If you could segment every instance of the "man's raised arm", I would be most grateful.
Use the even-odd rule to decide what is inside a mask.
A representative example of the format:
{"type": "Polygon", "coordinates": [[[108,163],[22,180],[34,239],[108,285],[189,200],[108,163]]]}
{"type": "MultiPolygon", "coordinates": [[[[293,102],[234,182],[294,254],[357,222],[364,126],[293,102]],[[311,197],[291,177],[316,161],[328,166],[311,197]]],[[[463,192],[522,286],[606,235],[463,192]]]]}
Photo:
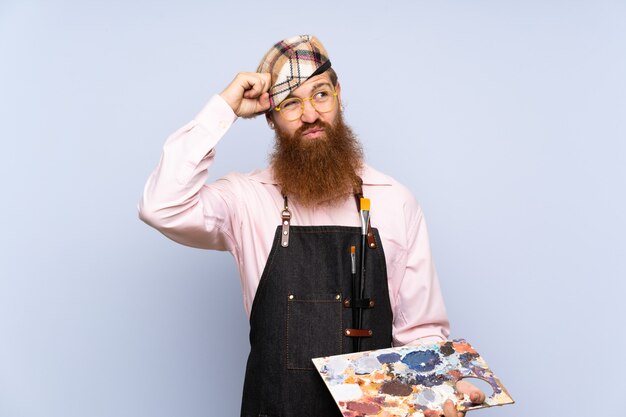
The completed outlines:
{"type": "Polygon", "coordinates": [[[169,137],[165,143],[159,164],[149,177],[139,204],[139,217],[145,222],[179,243],[199,248],[223,250],[231,250],[233,243],[228,232],[230,225],[229,200],[233,197],[220,186],[219,181],[210,185],[205,185],[208,174],[208,169],[214,159],[214,148],[238,116],[245,117],[252,117],[269,109],[269,97],[267,91],[269,84],[269,74],[249,73],[239,73],[221,94],[213,97],[196,117],[169,137]]]}

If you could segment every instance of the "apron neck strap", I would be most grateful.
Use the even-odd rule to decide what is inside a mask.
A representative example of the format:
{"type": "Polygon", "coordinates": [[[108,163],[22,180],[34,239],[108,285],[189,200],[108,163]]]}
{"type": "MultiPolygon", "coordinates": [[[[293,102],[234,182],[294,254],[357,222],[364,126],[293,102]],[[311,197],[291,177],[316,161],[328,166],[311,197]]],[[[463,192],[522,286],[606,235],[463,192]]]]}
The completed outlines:
{"type": "Polygon", "coordinates": [[[362,187],[363,182],[361,178],[362,177],[357,177],[358,181],[355,185],[353,189],[354,198],[356,203],[357,211],[360,211],[360,199],[364,197],[362,187]]]}
{"type": "MultiPolygon", "coordinates": [[[[286,194],[283,193],[284,207],[281,213],[281,217],[283,229],[282,234],[282,246],[288,246],[289,227],[290,225],[291,215],[288,204],[288,198],[286,194]]],[[[363,182],[361,178],[357,176],[358,180],[353,189],[353,192],[358,213],[360,210],[360,199],[364,197],[362,187],[363,182]]],[[[370,222],[368,222],[368,228],[367,239],[369,248],[375,249],[377,246],[370,222]]]]}

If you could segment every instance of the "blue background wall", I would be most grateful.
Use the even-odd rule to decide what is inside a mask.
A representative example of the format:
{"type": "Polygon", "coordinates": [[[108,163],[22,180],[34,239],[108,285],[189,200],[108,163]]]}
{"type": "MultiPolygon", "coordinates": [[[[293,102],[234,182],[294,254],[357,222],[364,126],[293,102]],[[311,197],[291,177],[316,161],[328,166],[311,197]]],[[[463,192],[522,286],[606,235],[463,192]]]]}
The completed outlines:
{"type": "MultiPolygon", "coordinates": [[[[621,415],[624,333],[617,321],[624,316],[626,152],[626,4],[622,1],[453,1],[359,2],[320,1],[311,3],[112,1],[104,2],[4,0],[0,5],[0,112],[2,204],[0,210],[0,411],[2,417],[238,416],[248,332],[236,271],[230,255],[185,248],[167,240],[138,220],[135,207],[146,179],[158,160],[165,137],[194,116],[212,94],[221,91],[238,71],[254,69],[264,52],[277,40],[299,33],[314,33],[325,43],[341,79],[347,119],[364,143],[370,163],[408,185],[426,210],[434,252],[455,336],[468,338],[482,353],[516,399],[517,405],[476,412],[486,416],[621,415]]],[[[219,146],[213,178],[234,170],[247,171],[264,164],[273,139],[263,120],[238,121],[219,146]]]]}

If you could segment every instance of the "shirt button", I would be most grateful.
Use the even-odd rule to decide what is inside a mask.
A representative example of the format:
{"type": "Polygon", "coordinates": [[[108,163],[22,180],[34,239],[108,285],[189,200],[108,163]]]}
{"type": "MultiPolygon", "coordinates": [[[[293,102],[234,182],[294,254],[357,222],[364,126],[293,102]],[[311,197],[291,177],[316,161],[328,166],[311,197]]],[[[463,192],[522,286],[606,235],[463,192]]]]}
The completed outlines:
{"type": "Polygon", "coordinates": [[[227,125],[228,124],[224,121],[220,121],[219,124],[220,129],[226,129],[227,125]]]}

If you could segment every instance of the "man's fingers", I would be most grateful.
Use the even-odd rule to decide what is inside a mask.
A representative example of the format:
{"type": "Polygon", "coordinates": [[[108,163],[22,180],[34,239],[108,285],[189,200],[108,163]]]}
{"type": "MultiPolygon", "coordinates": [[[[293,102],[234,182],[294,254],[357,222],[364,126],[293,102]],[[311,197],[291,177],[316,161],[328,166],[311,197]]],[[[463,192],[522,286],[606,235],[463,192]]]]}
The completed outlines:
{"type": "Polygon", "coordinates": [[[267,85],[269,86],[271,82],[271,74],[269,73],[258,73],[262,78],[267,85]]]}
{"type": "Polygon", "coordinates": [[[265,92],[259,97],[257,104],[257,112],[259,113],[261,112],[265,112],[270,109],[270,104],[269,93],[265,92]]]}
{"type": "Polygon", "coordinates": [[[450,400],[446,400],[446,401],[443,408],[445,417],[464,417],[465,413],[457,411],[455,406],[453,402],[450,400]]]}
{"type": "MultiPolygon", "coordinates": [[[[464,417],[466,413],[458,411],[457,410],[452,400],[447,400],[444,404],[443,408],[443,417],[464,417]]],[[[424,417],[441,417],[442,415],[438,412],[434,410],[427,409],[423,411],[424,417]]]]}
{"type": "Polygon", "coordinates": [[[249,79],[243,87],[244,89],[243,97],[249,99],[254,99],[261,95],[263,91],[264,86],[263,85],[263,81],[260,79],[249,79]]]}
{"type": "MultiPolygon", "coordinates": [[[[485,394],[475,386],[469,382],[461,380],[456,383],[456,388],[458,392],[469,396],[471,401],[476,404],[482,404],[485,400],[485,394]]],[[[443,417],[464,417],[465,413],[457,410],[453,400],[446,400],[443,406],[443,417]]],[[[424,410],[424,417],[440,417],[441,414],[433,410],[424,410]]]]}
{"type": "Polygon", "coordinates": [[[228,86],[220,94],[238,116],[245,117],[250,117],[258,113],[269,110],[269,98],[265,97],[265,93],[269,90],[271,79],[270,73],[257,73],[243,72],[238,74],[228,86]]]}
{"type": "Polygon", "coordinates": [[[456,383],[456,388],[460,393],[467,394],[472,402],[476,404],[480,404],[484,402],[486,397],[484,393],[479,389],[471,383],[464,380],[461,380],[456,383]]]}
{"type": "Polygon", "coordinates": [[[485,400],[485,395],[482,391],[478,390],[479,391],[472,392],[470,395],[470,399],[473,403],[478,404],[482,404],[485,400]]]}
{"type": "Polygon", "coordinates": [[[257,98],[269,89],[269,73],[266,78],[265,74],[254,73],[246,73],[246,78],[244,88],[245,92],[244,93],[244,98],[257,98]]]}

